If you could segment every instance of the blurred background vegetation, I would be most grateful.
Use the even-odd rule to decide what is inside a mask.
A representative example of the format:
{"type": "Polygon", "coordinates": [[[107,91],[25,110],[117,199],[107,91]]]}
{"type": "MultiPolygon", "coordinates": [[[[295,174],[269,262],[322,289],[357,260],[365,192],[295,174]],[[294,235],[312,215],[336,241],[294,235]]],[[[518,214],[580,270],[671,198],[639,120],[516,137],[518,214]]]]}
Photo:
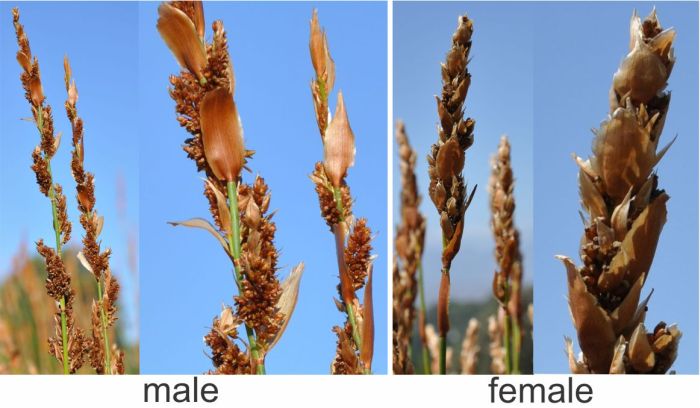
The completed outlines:
{"type": "MultiPolygon", "coordinates": [[[[0,374],[62,374],[62,365],[48,352],[48,338],[54,330],[53,316],[57,309],[52,299],[47,295],[44,284],[46,277],[46,270],[43,258],[35,255],[31,256],[27,254],[27,247],[23,243],[13,260],[9,273],[0,283],[0,374]]],[[[74,304],[76,325],[89,333],[92,300],[97,298],[95,279],[77,260],[77,251],[69,246],[64,253],[64,260],[67,271],[71,274],[73,289],[77,292],[74,304]]],[[[123,320],[118,320],[110,337],[125,353],[125,373],[136,375],[139,371],[139,349],[137,340],[127,341],[123,320]]],[[[86,374],[95,373],[88,363],[77,373],[86,374]]],[[[133,294],[120,292],[120,301],[133,294]]],[[[120,315],[123,308],[119,307],[120,315]]]]}

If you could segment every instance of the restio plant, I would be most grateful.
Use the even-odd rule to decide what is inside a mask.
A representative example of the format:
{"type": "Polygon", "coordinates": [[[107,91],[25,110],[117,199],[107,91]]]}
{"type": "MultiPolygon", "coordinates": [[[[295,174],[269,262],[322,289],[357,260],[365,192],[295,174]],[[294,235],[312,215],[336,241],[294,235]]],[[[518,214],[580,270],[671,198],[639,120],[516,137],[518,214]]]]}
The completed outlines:
{"type": "Polygon", "coordinates": [[[22,69],[20,79],[32,112],[31,122],[35,124],[40,136],[40,142],[32,154],[33,163],[32,167],[41,193],[49,199],[51,205],[55,243],[54,247],[47,246],[42,238],[36,242],[36,250],[45,260],[47,272],[46,289],[49,296],[54,299],[58,309],[54,314],[55,334],[48,339],[50,353],[61,363],[64,374],[72,374],[79,370],[87,360],[97,374],[124,374],[124,354],[110,338],[110,331],[117,319],[117,299],[120,287],[110,270],[109,261],[111,249],[102,250],[99,238],[105,220],[96,210],[94,175],[84,169],[85,150],[84,145],[83,122],[77,111],[78,92],[67,56],[64,61],[66,96],[65,109],[72,128],[72,150],[71,171],[75,181],[80,223],[85,232],[82,240],[83,246],[77,257],[83,267],[93,275],[97,290],[97,299],[92,300],[91,317],[91,334],[87,335],[76,323],[74,304],[77,293],[73,287],[71,275],[66,268],[64,246],[70,241],[72,226],[67,214],[67,204],[63,189],[54,179],[55,170],[50,166],[61,144],[61,132],[55,133],[51,106],[46,102],[37,57],[32,55],[28,38],[19,20],[19,11],[16,7],[12,12],[18,46],[17,59],[22,69]]]}

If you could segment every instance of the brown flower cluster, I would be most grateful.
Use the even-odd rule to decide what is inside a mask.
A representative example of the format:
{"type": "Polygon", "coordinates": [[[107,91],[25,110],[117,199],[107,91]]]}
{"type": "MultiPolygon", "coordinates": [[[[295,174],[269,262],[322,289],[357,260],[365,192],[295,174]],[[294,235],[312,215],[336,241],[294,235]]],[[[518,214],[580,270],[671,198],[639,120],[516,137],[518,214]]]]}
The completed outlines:
{"type": "Polygon", "coordinates": [[[471,38],[473,30],[472,21],[465,15],[458,18],[458,26],[452,38],[452,46],[446,57],[446,62],[441,64],[442,74],[442,95],[436,98],[439,121],[439,137],[437,143],[433,144],[428,158],[430,182],[429,194],[439,213],[444,245],[442,259],[443,269],[448,272],[451,264],[459,249],[464,226],[464,215],[475,191],[475,187],[467,199],[465,182],[462,173],[465,162],[465,152],[474,142],[473,130],[475,123],[473,119],[464,117],[464,105],[471,78],[467,65],[471,48],[471,38]]]}
{"type": "Polygon", "coordinates": [[[274,238],[276,227],[272,219],[272,214],[268,214],[270,199],[270,194],[267,186],[262,178],[258,176],[252,186],[241,184],[238,191],[240,199],[239,204],[239,209],[241,213],[242,229],[241,236],[242,240],[241,273],[241,287],[240,294],[235,299],[238,315],[247,325],[255,330],[258,341],[265,345],[278,333],[282,320],[278,305],[282,292],[279,280],[276,276],[278,253],[274,245],[274,238]]]}
{"type": "Polygon", "coordinates": [[[568,345],[569,359],[572,371],[590,373],[666,373],[675,359],[681,332],[677,327],[661,323],[649,334],[643,324],[649,297],[640,302],[642,288],[649,273],[658,241],[666,219],[668,195],[658,188],[658,177],[652,172],[671,144],[657,151],[670,100],[670,93],[664,90],[675,60],[672,45],[675,35],[674,29],[662,29],[654,11],[643,20],[634,13],[631,22],[630,51],[615,74],[610,94],[610,114],[595,133],[591,156],[586,160],[576,157],[579,168],[579,184],[582,207],[588,214],[582,239],[580,254],[583,265],[577,268],[571,259],[560,257],[567,269],[569,304],[583,356],[582,361],[577,361],[573,354],[573,345],[568,345]]]}
{"type": "Polygon", "coordinates": [[[316,162],[314,170],[310,177],[315,186],[315,190],[318,195],[322,219],[323,217],[327,224],[331,229],[331,233],[334,225],[343,222],[348,225],[352,222],[348,214],[352,214],[352,207],[353,201],[351,196],[349,187],[344,179],[339,189],[340,193],[340,205],[337,204],[333,186],[326,174],[322,162],[316,162]],[[343,218],[341,215],[339,208],[343,209],[343,218]]]}
{"type": "Polygon", "coordinates": [[[489,181],[489,192],[491,216],[491,227],[495,242],[494,256],[497,264],[492,287],[494,296],[504,310],[506,315],[504,320],[505,332],[509,339],[508,344],[510,348],[508,356],[512,360],[507,363],[508,373],[519,373],[519,359],[522,340],[522,307],[521,303],[522,293],[522,257],[519,246],[519,231],[515,228],[514,217],[515,208],[514,181],[510,158],[510,143],[505,135],[500,140],[496,155],[492,159],[492,171],[489,181]]]}
{"type": "Polygon", "coordinates": [[[204,338],[206,344],[211,348],[212,352],[210,357],[216,370],[210,370],[207,374],[251,374],[251,364],[249,358],[248,353],[242,351],[235,342],[238,338],[238,328],[242,322],[234,314],[231,308],[224,307],[220,316],[214,319],[211,330],[204,338]]]}
{"type": "Polygon", "coordinates": [[[438,301],[438,331],[443,339],[449,330],[449,319],[448,312],[450,284],[449,270],[453,259],[459,251],[464,227],[464,215],[473,197],[476,186],[467,198],[466,187],[462,173],[465,162],[465,152],[473,143],[474,120],[470,118],[464,119],[464,105],[471,78],[467,67],[473,30],[472,21],[465,15],[458,18],[458,26],[452,37],[452,46],[446,57],[446,62],[441,64],[442,80],[442,93],[440,97],[436,97],[438,114],[440,125],[438,129],[438,141],[431,146],[431,151],[427,158],[429,166],[428,172],[430,180],[429,194],[439,214],[443,240],[442,263],[442,273],[438,301]]]}
{"type": "Polygon", "coordinates": [[[340,311],[346,313],[347,319],[342,328],[337,326],[333,330],[338,337],[336,354],[331,371],[335,374],[362,374],[371,372],[371,367],[374,337],[371,277],[372,262],[371,251],[371,233],[364,218],[354,222],[352,211],[352,200],[346,178],[348,169],[354,165],[355,150],[354,135],[350,125],[342,93],[338,92],[335,114],[331,117],[329,110],[329,97],[335,82],[335,65],[331,57],[325,32],[320,25],[317,13],[314,9],[311,19],[309,49],[315,77],[311,82],[311,90],[316,118],[324,149],[324,161],[316,164],[311,177],[318,195],[321,214],[334,235],[340,283],[338,289],[342,301],[336,302],[340,311]],[[364,288],[364,305],[360,303],[356,292],[364,288]]]}
{"type": "Polygon", "coordinates": [[[460,354],[461,372],[463,374],[476,374],[477,372],[478,358],[480,350],[479,341],[479,331],[480,325],[477,319],[471,318],[467,326],[460,354]]]}
{"type": "MultiPolygon", "coordinates": [[[[414,368],[410,358],[409,351],[414,322],[416,314],[414,304],[419,290],[417,276],[421,261],[424,246],[426,221],[419,209],[421,198],[418,192],[415,170],[417,156],[410,144],[403,122],[398,122],[396,129],[396,137],[398,145],[401,175],[401,221],[397,228],[395,240],[396,257],[394,262],[393,283],[393,345],[394,349],[393,370],[395,374],[409,374],[414,372],[414,368]]],[[[424,333],[425,316],[422,307],[419,312],[419,331],[424,333]]],[[[426,336],[420,336],[423,341],[426,336]]]]}

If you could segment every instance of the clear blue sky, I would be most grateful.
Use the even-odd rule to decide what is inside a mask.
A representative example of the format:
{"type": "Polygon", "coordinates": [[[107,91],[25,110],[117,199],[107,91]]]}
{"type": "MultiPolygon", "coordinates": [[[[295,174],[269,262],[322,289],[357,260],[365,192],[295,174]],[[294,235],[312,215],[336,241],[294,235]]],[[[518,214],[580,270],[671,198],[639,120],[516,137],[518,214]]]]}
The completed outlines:
{"type": "MultiPolygon", "coordinates": [[[[521,4],[483,3],[432,3],[394,2],[394,118],[404,120],[411,143],[418,153],[417,173],[419,186],[423,199],[421,210],[428,218],[424,259],[426,300],[432,304],[437,298],[441,249],[441,235],[437,213],[428,195],[427,156],[431,146],[437,139],[437,115],[434,95],[441,93],[440,63],[451,45],[451,36],[457,26],[457,16],[466,13],[474,22],[473,42],[469,69],[473,77],[466,103],[466,114],[476,120],[474,145],[466,152],[465,178],[470,186],[478,184],[476,195],[467,213],[465,228],[461,249],[452,266],[452,300],[481,300],[491,296],[491,285],[495,263],[493,259],[494,243],[489,224],[488,196],[487,185],[490,172],[490,158],[495,152],[502,134],[508,134],[512,147],[512,164],[515,177],[516,223],[521,232],[526,282],[533,279],[532,258],[532,133],[533,125],[532,92],[533,62],[532,25],[522,23],[530,21],[532,14],[521,4]]],[[[394,214],[398,214],[400,181],[399,163],[394,159],[394,214]]]]}
{"type": "MultiPolygon", "coordinates": [[[[369,224],[376,233],[374,297],[376,333],[373,371],[385,374],[387,357],[386,188],[386,52],[386,3],[205,3],[208,38],[212,20],[223,19],[236,75],[236,101],[245,130],[246,146],[257,151],[249,166],[265,178],[272,192],[271,208],[278,210],[276,243],[281,250],[280,274],[285,277],[293,265],[303,260],[306,266],[296,310],[283,337],[266,361],[268,373],[328,373],[335,350],[335,336],[330,330],[345,320],[332,303],[338,281],[333,239],[320,215],[316,193],[308,177],[323,151],[315,121],[309,86],[313,73],[308,50],[309,21],[313,7],[318,7],[320,22],[326,27],[331,51],[336,64],[336,87],[343,90],[350,121],[355,134],[357,151],[355,167],[350,170],[348,180],[355,198],[354,213],[369,218],[369,224]]],[[[202,339],[222,303],[231,304],[235,290],[230,271],[231,265],[212,237],[203,231],[171,228],[166,221],[209,216],[207,201],[203,196],[201,176],[180,148],[188,134],[176,123],[173,102],[167,94],[168,75],[179,70],[176,62],[156,31],[157,3],[139,3],[139,114],[137,121],[141,134],[142,226],[141,230],[142,260],[142,318],[141,369],[143,373],[201,373],[211,368],[202,339]]],[[[254,177],[245,173],[246,182],[254,177]]]]}
{"type": "MultiPolygon", "coordinates": [[[[613,74],[628,51],[630,17],[635,7],[644,17],[652,10],[653,3],[621,3],[609,3],[539,4],[532,7],[539,23],[535,32],[535,197],[536,248],[535,265],[537,272],[535,284],[535,373],[560,373],[569,371],[564,351],[563,335],[576,338],[565,298],[565,269],[553,255],[566,254],[578,262],[578,248],[582,225],[578,214],[577,167],[571,158],[572,151],[587,158],[593,136],[589,129],[598,126],[608,112],[608,94],[613,74]]],[[[677,322],[684,333],[674,368],[680,373],[698,373],[698,118],[698,46],[697,3],[675,3],[657,2],[656,7],[663,27],[674,26],[677,30],[675,48],[677,59],[668,86],[673,96],[661,143],[665,144],[678,134],[678,139],[658,167],[659,184],[671,197],[668,206],[668,220],[662,233],[650,274],[642,293],[643,297],[654,289],[646,319],[647,327],[653,327],[658,321],[677,322]]]]}
{"type": "Polygon", "coordinates": [[[0,280],[10,271],[12,257],[24,242],[31,254],[35,253],[33,242],[43,237],[50,242],[53,235],[50,202],[39,192],[31,166],[31,154],[39,139],[35,125],[19,119],[32,116],[19,79],[20,69],[15,58],[17,48],[12,20],[11,8],[18,4],[33,53],[39,58],[44,91],[54,111],[55,130],[63,132],[63,142],[52,164],[56,181],[62,184],[68,200],[68,213],[73,223],[73,235],[69,245],[79,246],[83,231],[79,224],[75,196],[75,183],[70,173],[71,129],[63,108],[66,97],[63,67],[63,56],[69,54],[79,93],[78,109],[85,122],[85,167],[96,176],[96,208],[106,218],[102,238],[103,246],[112,248],[111,266],[123,286],[121,319],[126,323],[132,338],[136,335],[136,279],[128,268],[127,239],[130,230],[138,229],[138,155],[138,128],[136,124],[137,62],[137,5],[128,3],[0,3],[0,130],[0,227],[0,280]],[[126,214],[122,219],[117,204],[117,186],[119,177],[125,182],[126,214]]]}

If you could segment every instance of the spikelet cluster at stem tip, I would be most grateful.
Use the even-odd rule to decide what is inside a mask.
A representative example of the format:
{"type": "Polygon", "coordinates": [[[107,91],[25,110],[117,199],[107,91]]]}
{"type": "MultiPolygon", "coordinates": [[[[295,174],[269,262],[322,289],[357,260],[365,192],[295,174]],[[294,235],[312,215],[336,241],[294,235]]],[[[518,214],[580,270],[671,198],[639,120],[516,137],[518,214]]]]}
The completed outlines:
{"type": "Polygon", "coordinates": [[[675,359],[681,332],[675,325],[658,324],[652,332],[647,332],[644,322],[649,296],[641,300],[642,287],[650,271],[658,241],[666,219],[666,206],[669,196],[658,187],[658,176],[652,172],[671,144],[658,150],[659,143],[670,101],[670,93],[664,90],[676,58],[672,46],[675,35],[674,29],[663,29],[654,10],[643,20],[634,12],[630,24],[630,49],[614,76],[609,99],[610,113],[599,129],[595,130],[591,156],[587,159],[575,157],[579,167],[579,189],[582,206],[587,215],[581,241],[580,256],[583,264],[578,268],[570,258],[560,256],[567,270],[569,304],[583,357],[582,361],[575,358],[572,343],[566,341],[571,371],[579,373],[666,373],[675,359]]]}

